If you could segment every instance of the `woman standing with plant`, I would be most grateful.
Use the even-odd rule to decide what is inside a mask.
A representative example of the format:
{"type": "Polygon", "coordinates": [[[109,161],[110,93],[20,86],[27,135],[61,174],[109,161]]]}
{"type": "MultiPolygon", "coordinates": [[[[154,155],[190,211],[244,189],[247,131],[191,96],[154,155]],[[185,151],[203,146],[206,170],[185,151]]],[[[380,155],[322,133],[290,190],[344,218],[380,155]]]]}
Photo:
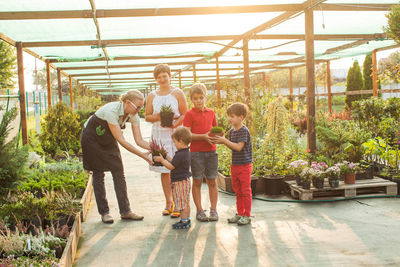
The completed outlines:
{"type": "MultiPolygon", "coordinates": [[[[146,121],[153,122],[151,138],[159,145],[165,147],[169,157],[173,158],[176,149],[171,137],[174,128],[175,128],[182,124],[184,116],[187,110],[187,104],[185,96],[181,89],[175,88],[170,85],[171,72],[169,66],[166,64],[160,64],[155,67],[153,73],[155,79],[160,86],[158,90],[152,92],[148,95],[146,107],[146,121]],[[173,120],[175,119],[170,127],[164,127],[161,125],[168,125],[168,123],[161,123],[160,111],[165,111],[165,113],[169,113],[171,109],[174,114],[173,120]]],[[[166,201],[166,206],[162,213],[164,215],[180,215],[178,214],[170,214],[174,211],[170,183],[170,171],[163,166],[150,166],[150,170],[161,173],[161,182],[166,201]]]]}
{"type": "Polygon", "coordinates": [[[125,129],[125,123],[130,122],[132,126],[132,131],[136,144],[145,149],[150,149],[149,143],[143,140],[140,129],[140,122],[137,114],[143,106],[144,102],[144,95],[137,90],[131,90],[122,95],[119,102],[112,102],[103,106],[92,116],[88,120],[84,126],[81,137],[81,143],[83,155],[83,164],[85,169],[89,171],[93,171],[93,185],[96,201],[101,218],[104,223],[113,223],[113,218],[109,215],[109,210],[104,183],[105,171],[111,171],[113,179],[120,212],[122,219],[133,220],[142,220],[144,216],[139,216],[131,211],[128,197],[125,177],[118,143],[126,149],[142,158],[151,164],[153,163],[147,156],[147,154],[142,152],[126,141],[122,133],[121,129],[125,129]]]}

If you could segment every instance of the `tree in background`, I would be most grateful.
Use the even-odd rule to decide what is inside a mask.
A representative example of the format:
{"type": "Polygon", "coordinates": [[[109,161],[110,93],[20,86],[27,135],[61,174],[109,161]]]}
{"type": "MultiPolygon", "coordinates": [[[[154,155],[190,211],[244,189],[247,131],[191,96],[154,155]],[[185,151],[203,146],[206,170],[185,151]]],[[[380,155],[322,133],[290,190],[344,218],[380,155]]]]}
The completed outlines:
{"type": "MultiPolygon", "coordinates": [[[[363,87],[363,80],[359,64],[357,60],[353,62],[353,66],[349,69],[346,82],[346,92],[355,91],[361,90],[363,87]]],[[[347,109],[351,109],[352,103],[354,101],[361,100],[363,96],[359,95],[346,95],[345,104],[346,102],[346,107],[347,109]]]]}
{"type": "Polygon", "coordinates": [[[13,79],[15,76],[17,72],[16,71],[17,60],[15,50],[12,46],[5,42],[1,40],[0,41],[0,94],[6,94],[7,90],[7,89],[11,89],[15,86],[15,81],[13,79]]]}
{"type": "Polygon", "coordinates": [[[392,83],[392,82],[399,83],[400,81],[400,51],[396,51],[396,52],[390,54],[388,58],[384,58],[379,61],[378,68],[378,78],[381,83],[385,84],[392,83]]]}
{"type": "MultiPolygon", "coordinates": [[[[47,90],[47,75],[46,68],[41,69],[43,70],[38,70],[38,76],[36,80],[36,76],[35,72],[32,72],[32,76],[34,84],[39,86],[39,88],[43,90],[47,90]]],[[[53,69],[51,67],[50,72],[50,80],[52,91],[57,91],[58,89],[58,83],[57,72],[53,69]]],[[[62,75],[61,82],[61,86],[63,94],[69,94],[69,81],[66,77],[62,75]]]]}
{"type": "Polygon", "coordinates": [[[388,26],[384,28],[388,35],[398,43],[400,43],[400,5],[393,5],[390,12],[385,15],[388,20],[388,26]]]}
{"type": "MultiPolygon", "coordinates": [[[[373,72],[372,65],[372,56],[371,54],[367,54],[365,57],[363,64],[363,75],[364,81],[362,90],[370,90],[373,88],[372,81],[372,70],[373,72]]],[[[372,94],[363,94],[362,97],[365,98],[372,96],[372,94]]]]}

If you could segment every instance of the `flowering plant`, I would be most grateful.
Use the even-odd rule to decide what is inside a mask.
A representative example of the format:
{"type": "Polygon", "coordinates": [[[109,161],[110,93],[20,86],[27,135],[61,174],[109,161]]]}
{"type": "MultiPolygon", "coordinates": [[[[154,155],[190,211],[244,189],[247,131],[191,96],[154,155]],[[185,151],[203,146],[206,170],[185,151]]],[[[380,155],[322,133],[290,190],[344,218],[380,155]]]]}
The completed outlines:
{"type": "Polygon", "coordinates": [[[316,175],[316,171],[313,168],[309,167],[305,167],[301,172],[300,174],[301,180],[301,181],[305,182],[303,181],[311,181],[314,176],[316,175]]]}
{"type": "Polygon", "coordinates": [[[325,162],[321,162],[317,163],[318,162],[313,162],[312,161],[311,166],[315,171],[322,171],[328,168],[328,166],[325,162]]]}
{"type": "Polygon", "coordinates": [[[167,156],[167,152],[164,145],[162,144],[158,144],[156,140],[152,138],[150,144],[150,150],[153,156],[157,156],[161,155],[165,158],[167,156]]]}
{"type": "Polygon", "coordinates": [[[356,164],[352,162],[342,161],[344,162],[339,163],[334,166],[336,166],[340,168],[340,172],[344,174],[349,174],[356,173],[359,169],[358,164],[356,164]]]}
{"type": "Polygon", "coordinates": [[[326,171],[326,174],[328,178],[331,178],[338,179],[340,176],[341,171],[339,167],[337,166],[331,166],[333,167],[329,167],[326,171]]]}
{"type": "Polygon", "coordinates": [[[289,167],[292,171],[295,176],[300,176],[300,174],[305,167],[307,166],[307,162],[304,160],[300,160],[302,159],[294,161],[289,164],[289,167]]]}
{"type": "Polygon", "coordinates": [[[315,178],[319,180],[323,180],[325,179],[327,175],[325,170],[315,170],[315,172],[313,176],[315,178]]]}

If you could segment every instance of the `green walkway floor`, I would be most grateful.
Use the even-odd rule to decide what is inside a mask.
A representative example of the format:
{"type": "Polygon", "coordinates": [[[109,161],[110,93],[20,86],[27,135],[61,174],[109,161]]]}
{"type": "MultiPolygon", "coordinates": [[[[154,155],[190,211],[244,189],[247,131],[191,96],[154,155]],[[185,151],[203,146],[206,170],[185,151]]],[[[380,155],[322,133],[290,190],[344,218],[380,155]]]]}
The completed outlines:
{"type": "MultiPolygon", "coordinates": [[[[400,266],[400,245],[400,199],[381,199],[355,200],[330,203],[309,204],[287,203],[271,203],[258,200],[253,201],[253,221],[251,225],[241,226],[227,224],[226,219],[235,213],[235,197],[220,193],[218,207],[220,221],[213,223],[203,223],[193,220],[191,230],[173,230],[170,225],[177,220],[161,216],[164,203],[159,175],[149,171],[144,161],[121,148],[132,209],[137,213],[145,216],[144,221],[128,222],[120,220],[111,176],[108,172],[106,178],[107,190],[111,213],[115,220],[113,225],[105,225],[100,220],[94,199],[87,220],[83,225],[83,234],[74,266],[102,266],[223,266],[400,266]]],[[[151,126],[143,120],[141,125],[144,138],[149,138],[151,126]]],[[[203,206],[208,208],[209,204],[206,184],[203,184],[203,206]]],[[[130,131],[126,129],[124,137],[133,143],[133,138],[130,131]]],[[[195,208],[192,200],[192,220],[195,216],[195,208]]]]}

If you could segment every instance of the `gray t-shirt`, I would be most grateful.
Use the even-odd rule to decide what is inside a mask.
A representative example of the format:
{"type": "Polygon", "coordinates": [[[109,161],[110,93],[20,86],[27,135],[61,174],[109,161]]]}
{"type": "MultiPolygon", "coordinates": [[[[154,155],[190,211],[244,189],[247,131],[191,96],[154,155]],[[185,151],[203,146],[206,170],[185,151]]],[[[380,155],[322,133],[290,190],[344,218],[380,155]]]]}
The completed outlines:
{"type": "MultiPolygon", "coordinates": [[[[135,126],[139,126],[140,124],[140,120],[138,114],[134,115],[129,114],[125,119],[126,120],[123,120],[124,112],[123,107],[123,103],[121,102],[111,102],[106,104],[100,108],[95,112],[95,115],[99,118],[107,121],[108,123],[116,125],[121,125],[119,126],[124,127],[125,123],[128,122],[135,126]]],[[[86,121],[85,126],[85,128],[87,123],[86,121]]]]}

